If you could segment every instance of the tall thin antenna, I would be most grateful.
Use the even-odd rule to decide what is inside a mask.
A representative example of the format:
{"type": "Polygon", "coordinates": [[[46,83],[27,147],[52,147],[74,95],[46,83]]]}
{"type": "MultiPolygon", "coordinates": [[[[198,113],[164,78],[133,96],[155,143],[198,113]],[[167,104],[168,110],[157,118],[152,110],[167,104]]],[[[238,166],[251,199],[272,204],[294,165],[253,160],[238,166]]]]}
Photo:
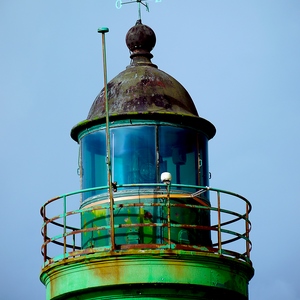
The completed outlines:
{"type": "Polygon", "coordinates": [[[111,154],[110,139],[109,116],[108,96],[107,83],[107,69],[106,54],[105,33],[109,32],[109,28],[103,27],[98,29],[98,33],[102,33],[102,46],[103,62],[104,84],[105,109],[106,113],[106,156],[107,172],[108,188],[110,204],[110,215],[111,245],[112,251],[115,250],[115,244],[114,223],[114,208],[113,210],[114,202],[112,188],[111,162],[111,154]]]}

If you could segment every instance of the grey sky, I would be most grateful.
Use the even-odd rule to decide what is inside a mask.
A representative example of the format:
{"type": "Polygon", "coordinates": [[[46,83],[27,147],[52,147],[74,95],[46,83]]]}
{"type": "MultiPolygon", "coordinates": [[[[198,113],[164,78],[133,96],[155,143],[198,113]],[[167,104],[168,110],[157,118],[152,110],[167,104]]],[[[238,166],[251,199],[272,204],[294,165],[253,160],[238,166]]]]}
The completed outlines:
{"type": "MultiPolygon", "coordinates": [[[[153,52],[153,62],[184,85],[191,95],[201,116],[212,122],[217,127],[217,134],[209,143],[210,170],[212,174],[211,186],[242,194],[252,202],[253,210],[250,216],[253,227],[250,237],[253,243],[252,259],[256,273],[250,284],[250,300],[293,300],[300,299],[299,271],[300,263],[298,258],[300,219],[298,214],[299,154],[300,36],[300,2],[296,0],[181,0],[162,0],[161,4],[150,0],[150,13],[143,11],[143,22],[156,32],[157,44],[153,52]]],[[[94,99],[103,85],[101,54],[101,37],[97,32],[97,27],[108,26],[107,40],[108,78],[113,78],[129,64],[129,54],[124,41],[128,29],[135,24],[137,17],[137,5],[128,5],[119,10],[115,9],[115,0],[0,0],[0,79],[1,123],[0,130],[2,141],[0,151],[2,161],[1,176],[2,206],[0,222],[1,228],[0,252],[2,273],[0,298],[5,300],[26,299],[45,299],[45,288],[38,280],[42,260],[40,249],[42,239],[40,232],[42,221],[39,214],[40,206],[54,196],[79,189],[77,171],[78,145],[68,136],[72,126],[85,118],[94,99]]]]}

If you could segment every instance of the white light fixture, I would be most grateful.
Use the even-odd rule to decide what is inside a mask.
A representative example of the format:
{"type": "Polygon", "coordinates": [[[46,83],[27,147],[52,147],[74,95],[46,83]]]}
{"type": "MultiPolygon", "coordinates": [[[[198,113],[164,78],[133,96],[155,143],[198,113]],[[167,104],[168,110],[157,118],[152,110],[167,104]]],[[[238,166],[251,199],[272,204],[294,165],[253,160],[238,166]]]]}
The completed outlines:
{"type": "Polygon", "coordinates": [[[168,172],[163,172],[161,175],[161,181],[166,184],[170,184],[172,179],[172,177],[170,173],[168,172]]]}

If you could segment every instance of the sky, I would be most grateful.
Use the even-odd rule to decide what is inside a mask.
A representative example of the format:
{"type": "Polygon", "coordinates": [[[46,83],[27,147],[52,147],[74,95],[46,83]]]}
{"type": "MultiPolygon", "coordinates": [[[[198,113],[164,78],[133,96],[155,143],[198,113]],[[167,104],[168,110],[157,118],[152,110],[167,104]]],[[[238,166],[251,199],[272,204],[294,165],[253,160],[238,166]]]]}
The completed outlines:
{"type": "MultiPolygon", "coordinates": [[[[143,22],[155,31],[157,39],[153,61],[158,67],[178,80],[188,90],[196,105],[199,115],[212,122],[217,127],[217,134],[209,143],[211,186],[244,195],[252,204],[253,210],[250,215],[252,229],[250,236],[254,246],[250,256],[256,272],[249,285],[250,300],[300,300],[299,272],[300,264],[297,252],[300,246],[299,188],[300,150],[299,134],[300,124],[300,0],[198,0],[180,1],[162,0],[159,4],[149,0],[150,12],[142,11],[143,22]]],[[[45,289],[39,278],[42,262],[40,251],[42,240],[40,233],[42,222],[39,212],[40,208],[49,198],[79,189],[80,185],[77,173],[78,146],[69,136],[71,128],[86,117],[95,97],[103,87],[101,37],[97,32],[98,27],[108,27],[110,31],[106,36],[107,50],[108,79],[112,79],[129,65],[129,55],[124,36],[137,19],[137,6],[133,4],[117,9],[114,0],[0,0],[0,93],[1,113],[0,124],[1,144],[0,153],[2,166],[0,171],[2,203],[0,222],[1,230],[0,249],[1,269],[0,298],[5,300],[26,299],[45,299],[45,289]]]]}

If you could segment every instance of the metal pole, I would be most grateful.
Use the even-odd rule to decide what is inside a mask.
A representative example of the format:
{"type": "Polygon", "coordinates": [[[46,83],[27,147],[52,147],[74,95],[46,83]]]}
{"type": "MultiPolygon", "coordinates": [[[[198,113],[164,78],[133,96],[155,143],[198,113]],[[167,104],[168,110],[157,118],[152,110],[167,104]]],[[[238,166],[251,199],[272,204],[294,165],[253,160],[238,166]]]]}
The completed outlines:
{"type": "Polygon", "coordinates": [[[109,121],[109,111],[108,102],[107,79],[107,71],[106,56],[105,33],[109,32],[109,28],[103,27],[98,29],[98,33],[102,33],[102,46],[103,62],[104,84],[104,90],[106,118],[106,149],[107,155],[106,160],[107,168],[107,172],[108,188],[110,204],[110,223],[111,235],[110,233],[111,239],[111,246],[112,250],[115,250],[115,243],[114,220],[114,202],[112,189],[111,166],[110,140],[109,121]]]}

